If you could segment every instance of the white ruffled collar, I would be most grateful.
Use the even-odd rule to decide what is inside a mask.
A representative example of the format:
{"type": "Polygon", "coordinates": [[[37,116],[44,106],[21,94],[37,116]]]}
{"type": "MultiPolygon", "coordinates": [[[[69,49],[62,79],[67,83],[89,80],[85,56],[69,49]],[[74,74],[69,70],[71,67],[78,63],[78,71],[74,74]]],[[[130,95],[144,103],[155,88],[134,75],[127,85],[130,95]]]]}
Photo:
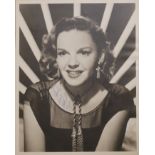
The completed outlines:
{"type": "MultiPolygon", "coordinates": [[[[69,95],[65,89],[61,81],[59,81],[52,87],[51,87],[49,91],[52,98],[57,105],[62,109],[67,112],[72,113],[73,113],[73,109],[74,101],[69,95]]],[[[107,95],[108,93],[108,91],[102,87],[98,84],[97,83],[96,88],[98,88],[97,92],[88,96],[92,96],[86,103],[81,106],[81,113],[84,114],[88,113],[93,110],[102,103],[103,103],[103,101],[107,95]]],[[[79,111],[78,106],[76,106],[76,113],[80,112],[79,111]]]]}

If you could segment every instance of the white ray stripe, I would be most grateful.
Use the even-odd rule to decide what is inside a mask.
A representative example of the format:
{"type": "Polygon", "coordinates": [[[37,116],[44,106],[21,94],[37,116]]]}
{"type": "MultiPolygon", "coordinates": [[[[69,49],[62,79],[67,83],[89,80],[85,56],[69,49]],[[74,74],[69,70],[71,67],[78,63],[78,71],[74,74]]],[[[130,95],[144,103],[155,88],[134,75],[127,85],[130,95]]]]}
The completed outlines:
{"type": "Polygon", "coordinates": [[[114,4],[112,3],[107,3],[106,6],[103,17],[101,23],[101,28],[102,28],[105,33],[111,16],[114,4]]]}
{"type": "Polygon", "coordinates": [[[120,81],[119,80],[126,72],[136,61],[137,57],[136,53],[137,55],[137,52],[136,51],[132,52],[132,53],[122,66],[120,68],[117,72],[113,77],[110,82],[113,83],[120,81]]]}
{"type": "Polygon", "coordinates": [[[27,64],[22,57],[19,57],[19,65],[24,72],[30,79],[33,83],[40,81],[39,80],[39,78],[37,76],[31,69],[27,64]]]}
{"type": "Polygon", "coordinates": [[[125,43],[134,27],[136,23],[136,13],[134,12],[131,17],[128,23],[125,28],[116,44],[115,48],[114,46],[113,54],[115,58],[118,56],[125,43]]]}
{"type": "Polygon", "coordinates": [[[136,107],[137,104],[137,97],[133,98],[133,100],[136,107]]]}
{"type": "Polygon", "coordinates": [[[19,84],[19,91],[23,94],[25,94],[27,87],[26,89],[26,85],[25,87],[20,81],[19,84]]]}
{"type": "Polygon", "coordinates": [[[80,16],[81,14],[81,7],[80,3],[76,3],[75,1],[74,6],[74,18],[76,16],[80,16]]]}
{"type": "Polygon", "coordinates": [[[133,78],[130,82],[125,85],[125,87],[129,89],[130,90],[132,90],[136,85],[136,78],[133,78]]]}
{"type": "Polygon", "coordinates": [[[37,60],[38,61],[39,61],[41,54],[41,53],[33,37],[33,36],[30,31],[21,13],[19,11],[19,24],[22,31],[31,49],[33,53],[37,60]]]}
{"type": "Polygon", "coordinates": [[[44,18],[46,25],[48,33],[50,33],[51,29],[53,25],[53,22],[51,17],[50,12],[48,5],[49,4],[43,3],[42,2],[41,6],[44,18]]]}

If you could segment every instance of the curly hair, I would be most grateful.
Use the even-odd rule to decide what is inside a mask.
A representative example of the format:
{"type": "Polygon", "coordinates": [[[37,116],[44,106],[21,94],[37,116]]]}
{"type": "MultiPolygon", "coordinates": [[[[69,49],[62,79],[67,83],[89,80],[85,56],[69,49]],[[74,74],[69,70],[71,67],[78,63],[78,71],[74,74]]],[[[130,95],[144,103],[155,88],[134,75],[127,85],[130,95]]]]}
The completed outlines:
{"type": "Polygon", "coordinates": [[[102,53],[103,51],[105,54],[104,61],[99,64],[101,69],[102,75],[104,76],[100,77],[107,81],[109,81],[113,74],[114,68],[114,59],[112,54],[110,50],[110,43],[108,42],[107,41],[105,34],[103,31],[95,22],[88,18],[80,16],[81,17],[63,18],[54,26],[49,34],[45,34],[42,39],[42,55],[40,61],[39,60],[40,68],[41,72],[45,74],[46,76],[54,78],[59,76],[58,75],[57,69],[58,67],[56,63],[57,52],[56,51],[57,42],[57,38],[60,33],[64,31],[69,31],[73,29],[76,29],[82,31],[86,31],[90,33],[92,37],[92,38],[95,43],[97,47],[97,51],[102,53]]]}

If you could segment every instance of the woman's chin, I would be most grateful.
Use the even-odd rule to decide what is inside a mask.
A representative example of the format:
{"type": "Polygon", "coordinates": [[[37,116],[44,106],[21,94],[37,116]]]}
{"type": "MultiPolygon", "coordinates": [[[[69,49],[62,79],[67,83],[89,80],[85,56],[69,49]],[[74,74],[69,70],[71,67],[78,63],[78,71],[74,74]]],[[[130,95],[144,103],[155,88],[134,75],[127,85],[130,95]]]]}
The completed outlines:
{"type": "Polygon", "coordinates": [[[86,84],[91,83],[89,82],[93,80],[89,79],[84,79],[79,78],[75,79],[65,79],[65,81],[67,84],[68,85],[72,87],[80,87],[83,88],[81,87],[88,85],[86,84]]]}
{"type": "Polygon", "coordinates": [[[78,87],[84,84],[86,82],[82,81],[81,81],[77,79],[76,80],[74,79],[75,80],[72,79],[70,80],[65,80],[68,85],[74,87],[78,87]]]}

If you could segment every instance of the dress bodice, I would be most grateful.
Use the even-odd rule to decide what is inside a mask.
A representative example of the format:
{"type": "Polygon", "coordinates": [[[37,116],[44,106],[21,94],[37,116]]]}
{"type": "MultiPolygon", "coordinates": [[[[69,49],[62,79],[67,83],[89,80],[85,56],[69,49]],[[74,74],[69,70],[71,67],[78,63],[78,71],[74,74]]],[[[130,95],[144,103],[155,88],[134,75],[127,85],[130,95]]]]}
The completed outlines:
{"type": "MultiPolygon", "coordinates": [[[[57,81],[49,81],[45,82],[40,82],[33,85],[27,89],[25,96],[26,100],[30,101],[30,105],[35,116],[40,126],[44,133],[46,142],[46,151],[72,151],[72,144],[71,140],[73,113],[62,108],[58,102],[58,100],[55,100],[53,95],[50,93],[52,88],[59,82],[57,81]]],[[[95,108],[89,111],[89,110],[82,114],[82,125],[84,144],[84,151],[95,151],[96,146],[98,142],[103,129],[106,124],[114,114],[121,110],[126,109],[132,112],[135,107],[131,98],[128,91],[124,87],[117,85],[109,85],[108,92],[107,94],[99,104],[96,104],[95,108]]],[[[61,95],[61,89],[60,92],[61,95]]]]}

